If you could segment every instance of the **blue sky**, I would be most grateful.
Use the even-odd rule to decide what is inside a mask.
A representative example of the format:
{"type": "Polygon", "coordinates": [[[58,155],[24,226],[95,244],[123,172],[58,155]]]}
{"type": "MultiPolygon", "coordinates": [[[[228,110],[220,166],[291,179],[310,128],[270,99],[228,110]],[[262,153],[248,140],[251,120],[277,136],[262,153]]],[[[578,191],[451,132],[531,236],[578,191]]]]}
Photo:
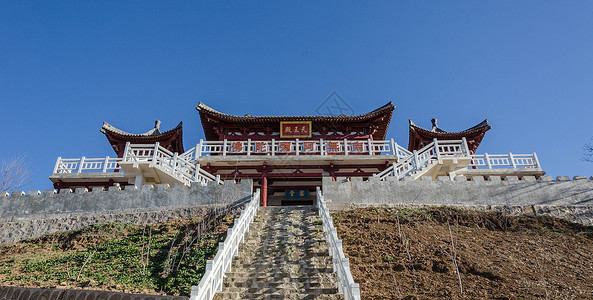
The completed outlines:
{"type": "Polygon", "coordinates": [[[405,146],[408,139],[408,118],[424,127],[430,127],[430,118],[438,117],[440,127],[450,131],[464,130],[488,118],[492,127],[479,149],[479,153],[537,153],[548,175],[593,175],[593,164],[582,161],[582,147],[593,135],[593,1],[396,1],[375,2],[317,1],[189,1],[1,1],[0,6],[0,75],[1,125],[0,156],[27,153],[32,163],[33,181],[24,190],[51,189],[50,175],[57,157],[100,157],[115,155],[99,129],[104,121],[135,134],[151,129],[156,119],[162,120],[162,129],[169,129],[184,121],[184,146],[189,149],[204,136],[195,107],[199,101],[226,113],[241,115],[312,115],[320,104],[335,90],[359,115],[392,101],[396,106],[388,135],[405,146]]]}

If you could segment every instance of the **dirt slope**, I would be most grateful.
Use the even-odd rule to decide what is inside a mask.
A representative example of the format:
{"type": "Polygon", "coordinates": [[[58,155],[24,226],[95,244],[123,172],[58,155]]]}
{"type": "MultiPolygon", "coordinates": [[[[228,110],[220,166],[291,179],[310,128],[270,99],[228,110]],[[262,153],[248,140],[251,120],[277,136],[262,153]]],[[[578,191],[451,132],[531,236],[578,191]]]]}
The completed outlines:
{"type": "Polygon", "coordinates": [[[511,216],[498,213],[455,210],[447,208],[415,209],[366,208],[334,214],[334,223],[343,242],[345,255],[350,258],[351,268],[355,281],[360,284],[363,299],[585,299],[593,299],[593,229],[562,220],[546,217],[511,216]],[[457,262],[458,274],[453,259],[457,262]]]}

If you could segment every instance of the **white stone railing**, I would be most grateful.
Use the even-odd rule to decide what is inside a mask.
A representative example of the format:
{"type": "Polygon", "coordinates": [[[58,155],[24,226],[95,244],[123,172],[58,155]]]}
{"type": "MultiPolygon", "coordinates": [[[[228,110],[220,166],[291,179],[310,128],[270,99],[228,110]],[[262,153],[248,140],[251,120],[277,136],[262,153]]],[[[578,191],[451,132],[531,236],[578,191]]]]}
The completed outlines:
{"type": "Polygon", "coordinates": [[[235,221],[234,226],[227,231],[227,236],[224,242],[219,243],[218,251],[213,260],[206,261],[206,270],[204,275],[197,286],[192,286],[191,291],[190,300],[211,300],[217,292],[222,291],[223,283],[223,279],[225,272],[231,271],[231,264],[233,259],[238,253],[239,244],[244,241],[245,235],[249,230],[249,226],[253,221],[259,207],[260,197],[260,192],[258,188],[249,203],[247,203],[239,218],[235,221]]]}
{"type": "Polygon", "coordinates": [[[350,271],[349,259],[345,257],[342,247],[342,241],[338,238],[337,231],[333,224],[333,220],[325,203],[323,196],[319,187],[318,186],[316,191],[317,207],[322,220],[323,228],[329,248],[329,252],[332,257],[333,267],[334,271],[337,273],[338,281],[338,288],[339,292],[343,293],[345,300],[360,300],[360,291],[359,284],[355,283],[350,271]]]}
{"type": "Polygon", "coordinates": [[[172,152],[164,148],[157,143],[153,144],[133,144],[127,143],[122,162],[145,162],[149,163],[151,167],[157,167],[166,172],[175,176],[183,182],[188,185],[192,182],[200,182],[205,184],[211,180],[223,185],[223,181],[201,169],[199,166],[185,157],[172,152]]]}
{"type": "Polygon", "coordinates": [[[183,156],[172,152],[160,146],[159,143],[153,144],[133,144],[127,143],[125,149],[123,158],[111,158],[108,156],[105,158],[88,158],[84,157],[71,159],[65,159],[58,156],[54,169],[53,174],[83,173],[102,173],[113,172],[117,170],[122,171],[120,164],[125,163],[148,163],[152,167],[158,168],[177,178],[181,182],[188,185],[192,182],[200,182],[203,184],[213,181],[219,184],[225,184],[219,176],[215,176],[201,169],[199,165],[183,156]]]}
{"type": "Polygon", "coordinates": [[[189,159],[194,160],[199,157],[211,155],[211,156],[218,155],[224,156],[231,155],[267,155],[271,156],[284,155],[319,155],[323,156],[330,155],[394,155],[399,158],[408,156],[411,152],[395,143],[393,139],[377,141],[370,140],[325,140],[321,139],[317,140],[262,140],[230,141],[226,139],[222,141],[206,141],[202,140],[193,148],[185,152],[183,156],[189,159]]]}
{"type": "Polygon", "coordinates": [[[469,151],[465,138],[461,140],[438,140],[434,139],[433,142],[419,150],[415,150],[402,160],[395,162],[388,168],[381,172],[374,175],[382,180],[389,176],[395,176],[398,180],[408,175],[425,167],[432,162],[440,159],[444,157],[458,157],[469,156],[469,151]]]}
{"type": "Polygon", "coordinates": [[[112,172],[116,170],[120,170],[119,163],[123,160],[120,158],[112,158],[108,156],[104,158],[88,158],[84,157],[72,159],[64,159],[58,156],[53,172],[54,174],[77,173],[101,172],[103,173],[108,172],[112,172]]]}
{"type": "Polygon", "coordinates": [[[541,168],[538,158],[536,153],[530,154],[515,154],[511,153],[505,154],[490,154],[486,153],[482,155],[471,155],[472,160],[468,168],[477,169],[494,169],[511,168],[516,169],[523,168],[534,169],[541,168]]]}

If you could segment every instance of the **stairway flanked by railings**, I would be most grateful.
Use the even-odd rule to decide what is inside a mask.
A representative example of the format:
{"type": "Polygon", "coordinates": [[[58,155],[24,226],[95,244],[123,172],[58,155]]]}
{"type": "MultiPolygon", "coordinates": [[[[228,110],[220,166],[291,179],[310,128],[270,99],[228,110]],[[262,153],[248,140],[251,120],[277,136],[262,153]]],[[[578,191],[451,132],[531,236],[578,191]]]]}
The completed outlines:
{"type": "Polygon", "coordinates": [[[234,260],[230,271],[225,274],[222,291],[216,295],[213,299],[344,299],[338,291],[337,277],[332,266],[332,261],[325,238],[321,222],[316,207],[271,207],[261,208],[252,225],[244,243],[240,246],[238,255],[234,260]]]}

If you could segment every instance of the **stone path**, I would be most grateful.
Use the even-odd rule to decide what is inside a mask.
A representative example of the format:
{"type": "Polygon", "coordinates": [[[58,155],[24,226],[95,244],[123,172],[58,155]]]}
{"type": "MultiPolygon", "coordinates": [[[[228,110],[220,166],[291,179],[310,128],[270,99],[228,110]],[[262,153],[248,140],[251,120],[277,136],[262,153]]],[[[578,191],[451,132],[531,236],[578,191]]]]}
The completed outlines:
{"type": "Polygon", "coordinates": [[[213,299],[343,299],[342,295],[338,293],[336,275],[333,271],[328,248],[316,207],[261,207],[251,226],[244,243],[240,246],[238,255],[233,261],[231,272],[226,273],[222,292],[217,294],[213,299]]]}

